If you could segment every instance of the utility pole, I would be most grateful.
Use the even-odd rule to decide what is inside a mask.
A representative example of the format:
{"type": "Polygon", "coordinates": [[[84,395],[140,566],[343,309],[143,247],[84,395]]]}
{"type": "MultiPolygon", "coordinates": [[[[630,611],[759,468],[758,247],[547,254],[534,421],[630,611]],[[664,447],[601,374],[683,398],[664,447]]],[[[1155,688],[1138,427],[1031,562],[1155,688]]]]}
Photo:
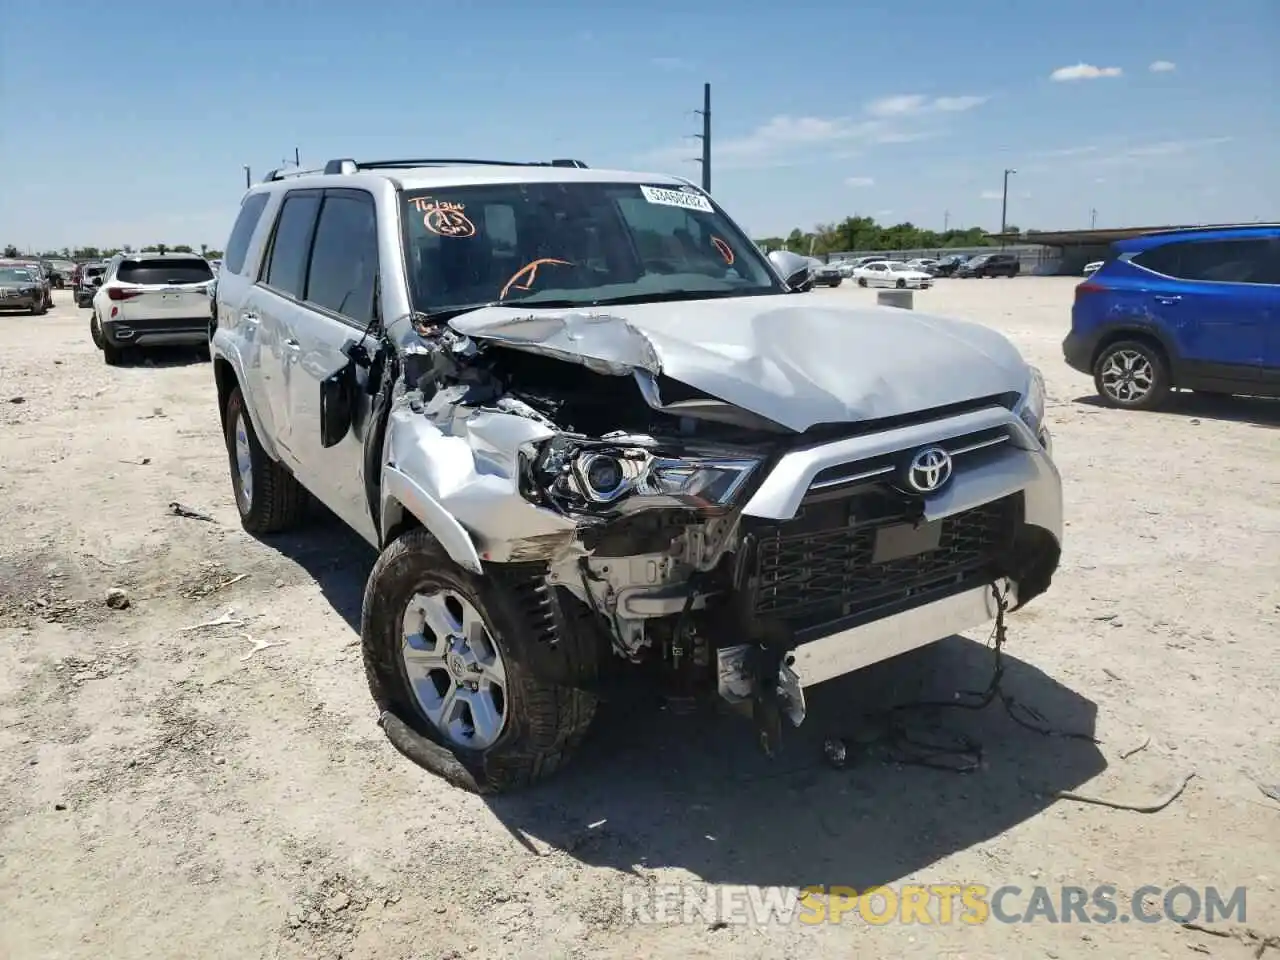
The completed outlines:
{"type": "Polygon", "coordinates": [[[1007,200],[1009,176],[1017,172],[1015,169],[1007,168],[1004,171],[1004,176],[1002,200],[1001,227],[1001,232],[1002,236],[1006,232],[1007,224],[1007,200]]]}
{"type": "Polygon", "coordinates": [[[1097,212],[1096,207],[1091,210],[1091,229],[1096,228],[1097,212]]]}
{"type": "Polygon", "coordinates": [[[248,189],[251,187],[251,169],[249,165],[244,165],[243,167],[245,175],[245,188],[248,189]]]}
{"type": "Polygon", "coordinates": [[[949,209],[944,212],[944,234],[949,230],[949,209]]]}
{"type": "Polygon", "coordinates": [[[711,187],[711,83],[704,83],[704,100],[703,109],[694,112],[701,115],[703,120],[703,132],[694,136],[702,141],[702,155],[700,160],[702,173],[701,182],[702,188],[705,192],[710,193],[711,187]]]}

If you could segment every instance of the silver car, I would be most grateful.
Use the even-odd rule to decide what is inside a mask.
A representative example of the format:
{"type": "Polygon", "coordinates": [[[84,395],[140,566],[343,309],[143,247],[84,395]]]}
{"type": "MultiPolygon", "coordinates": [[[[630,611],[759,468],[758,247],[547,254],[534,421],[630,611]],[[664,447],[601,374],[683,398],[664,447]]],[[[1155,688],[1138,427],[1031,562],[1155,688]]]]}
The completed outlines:
{"type": "Polygon", "coordinates": [[[364,589],[361,634],[367,677],[386,734],[409,758],[473,790],[506,791],[550,775],[575,751],[607,691],[658,679],[671,697],[720,697],[753,717],[766,748],[805,714],[804,686],[983,624],[1045,592],[1060,561],[1062,488],[1044,421],[1044,382],[1003,336],[976,323],[793,295],[812,278],[805,258],[780,251],[765,257],[709,195],[676,176],[588,169],[581,162],[332,161],[320,172],[273,175],[247,192],[226,247],[216,291],[213,370],[235,498],[244,528],[261,535],[303,523],[311,493],[381,552],[364,589]]]}

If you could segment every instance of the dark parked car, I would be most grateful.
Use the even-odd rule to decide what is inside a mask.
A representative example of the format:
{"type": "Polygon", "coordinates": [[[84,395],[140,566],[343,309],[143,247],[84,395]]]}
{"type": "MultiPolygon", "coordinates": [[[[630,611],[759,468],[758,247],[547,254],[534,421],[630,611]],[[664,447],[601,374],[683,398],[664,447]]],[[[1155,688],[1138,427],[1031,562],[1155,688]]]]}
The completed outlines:
{"type": "Polygon", "coordinates": [[[935,277],[952,277],[960,267],[967,262],[969,258],[965,255],[955,254],[944,257],[934,264],[930,271],[935,277]]]}
{"type": "Polygon", "coordinates": [[[0,262],[0,309],[23,309],[34,315],[41,315],[47,311],[46,293],[42,279],[36,270],[28,264],[7,262],[0,262]]]}
{"type": "Polygon", "coordinates": [[[843,278],[839,263],[825,263],[819,262],[814,265],[815,284],[834,288],[842,284],[843,278]]]}
{"type": "Polygon", "coordinates": [[[954,275],[962,278],[1003,277],[1011,278],[1018,275],[1020,271],[1020,263],[1017,257],[1011,254],[994,253],[978,255],[968,260],[956,270],[954,275]]]}
{"type": "Polygon", "coordinates": [[[27,271],[35,277],[43,290],[43,311],[53,307],[52,291],[53,283],[50,275],[39,260],[20,258],[0,260],[0,267],[16,267],[27,271]]]}
{"type": "Polygon", "coordinates": [[[1067,364],[1092,376],[1099,395],[1108,406],[1132,409],[1156,408],[1173,387],[1221,395],[1240,394],[1280,398],[1280,225],[1160,232],[1117,242],[1105,264],[1076,287],[1071,329],[1062,346],[1067,364]]]}

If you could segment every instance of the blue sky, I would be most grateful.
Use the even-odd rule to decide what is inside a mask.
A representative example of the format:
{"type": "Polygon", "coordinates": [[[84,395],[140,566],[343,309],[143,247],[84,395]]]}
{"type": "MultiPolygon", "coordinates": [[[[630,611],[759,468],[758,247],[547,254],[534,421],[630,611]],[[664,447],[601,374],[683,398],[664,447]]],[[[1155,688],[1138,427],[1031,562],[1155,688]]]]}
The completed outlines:
{"type": "Polygon", "coordinates": [[[704,80],[713,83],[713,194],[756,237],[859,214],[941,228],[944,222],[998,228],[1002,170],[1012,166],[1009,222],[1040,229],[1087,227],[1094,208],[1099,226],[1280,218],[1280,3],[1275,0],[1085,0],[1056,4],[995,0],[778,4],[747,0],[670,3],[502,2],[224,0],[206,5],[140,0],[124,4],[67,0],[22,6],[22,32],[0,32],[0,152],[5,188],[0,197],[0,242],[49,247],[159,242],[223,245],[242,192],[244,163],[258,176],[300,147],[304,167],[335,156],[473,155],[532,159],[574,155],[593,166],[650,169],[698,178],[695,132],[704,80]]]}

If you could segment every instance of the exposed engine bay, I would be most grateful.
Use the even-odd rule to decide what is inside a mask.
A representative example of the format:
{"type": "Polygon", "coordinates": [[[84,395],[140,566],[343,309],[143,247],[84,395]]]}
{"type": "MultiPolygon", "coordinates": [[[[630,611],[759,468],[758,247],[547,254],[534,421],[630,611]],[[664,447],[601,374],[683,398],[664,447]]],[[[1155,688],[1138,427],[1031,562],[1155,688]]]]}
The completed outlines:
{"type": "MultiPolygon", "coordinates": [[[[895,486],[887,469],[812,484],[793,516],[782,520],[743,515],[742,506],[787,452],[894,425],[894,421],[821,425],[801,432],[664,376],[657,368],[543,353],[418,322],[392,394],[386,433],[386,463],[390,469],[423,477],[430,494],[465,528],[487,570],[502,564],[540,564],[562,600],[584,606],[616,668],[639,667],[658,675],[668,695],[684,701],[716,694],[754,714],[765,749],[772,749],[784,717],[797,726],[806,715],[801,679],[792,668],[795,647],[809,639],[921,604],[967,585],[991,583],[1004,576],[1020,581],[1019,605],[1045,588],[1057,562],[1057,545],[1023,527],[1020,497],[1014,494],[940,520],[926,519],[923,498],[895,486]]],[[[994,404],[1011,410],[1018,397],[1000,395],[925,413],[937,416],[994,404]]]]}

